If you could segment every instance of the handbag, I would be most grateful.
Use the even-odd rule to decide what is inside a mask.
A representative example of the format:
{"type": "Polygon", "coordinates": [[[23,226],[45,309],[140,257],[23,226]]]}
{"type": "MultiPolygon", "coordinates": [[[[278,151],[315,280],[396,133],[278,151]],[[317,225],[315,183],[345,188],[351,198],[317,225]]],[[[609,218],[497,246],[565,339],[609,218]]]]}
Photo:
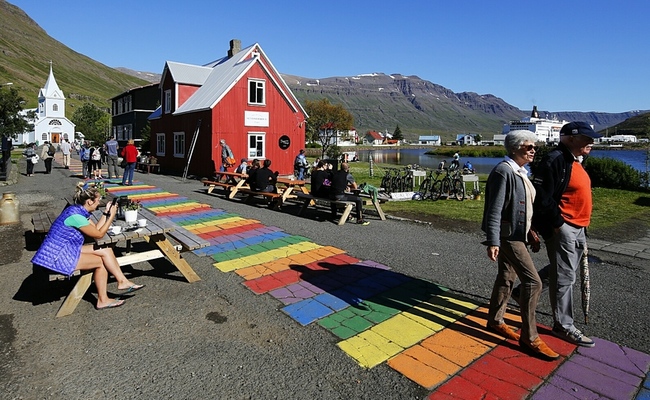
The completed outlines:
{"type": "Polygon", "coordinates": [[[31,159],[32,164],[37,164],[39,160],[40,159],[38,155],[36,155],[36,154],[32,156],[31,159]]]}

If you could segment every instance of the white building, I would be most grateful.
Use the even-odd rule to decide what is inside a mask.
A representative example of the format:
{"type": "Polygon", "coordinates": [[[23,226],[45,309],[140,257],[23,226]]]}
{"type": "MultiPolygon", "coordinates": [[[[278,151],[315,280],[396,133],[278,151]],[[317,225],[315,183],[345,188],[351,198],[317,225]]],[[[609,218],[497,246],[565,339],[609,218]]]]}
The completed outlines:
{"type": "Polygon", "coordinates": [[[440,146],[441,144],[441,139],[439,135],[423,135],[418,137],[418,144],[425,145],[433,145],[440,146]]]}
{"type": "Polygon", "coordinates": [[[44,87],[40,89],[38,97],[38,108],[24,111],[35,111],[36,117],[34,121],[34,131],[23,134],[19,134],[15,144],[36,143],[41,144],[46,141],[54,143],[59,143],[64,139],[68,139],[70,142],[74,141],[75,124],[65,117],[65,98],[62,92],[58,86],[53,74],[51,63],[49,75],[44,87]]]}
{"type": "Polygon", "coordinates": [[[637,141],[637,137],[633,135],[628,135],[623,134],[619,135],[614,135],[608,138],[602,138],[604,142],[606,140],[610,142],[636,143],[637,141]]]}
{"type": "Polygon", "coordinates": [[[523,118],[520,120],[513,120],[503,126],[502,134],[506,135],[508,132],[516,130],[527,130],[536,134],[537,138],[537,142],[543,142],[547,143],[554,142],[559,142],[559,135],[561,127],[569,121],[559,120],[556,118],[540,118],[537,110],[537,106],[534,106],[530,117],[523,118]]]}

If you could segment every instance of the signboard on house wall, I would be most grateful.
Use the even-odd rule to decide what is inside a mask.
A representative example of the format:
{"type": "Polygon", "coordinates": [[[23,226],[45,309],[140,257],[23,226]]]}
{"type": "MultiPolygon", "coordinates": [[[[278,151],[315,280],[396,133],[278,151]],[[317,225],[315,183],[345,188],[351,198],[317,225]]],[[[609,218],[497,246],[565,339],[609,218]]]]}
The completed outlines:
{"type": "Polygon", "coordinates": [[[262,127],[269,127],[269,112],[251,111],[245,111],[245,120],[244,122],[245,126],[262,127]]]}

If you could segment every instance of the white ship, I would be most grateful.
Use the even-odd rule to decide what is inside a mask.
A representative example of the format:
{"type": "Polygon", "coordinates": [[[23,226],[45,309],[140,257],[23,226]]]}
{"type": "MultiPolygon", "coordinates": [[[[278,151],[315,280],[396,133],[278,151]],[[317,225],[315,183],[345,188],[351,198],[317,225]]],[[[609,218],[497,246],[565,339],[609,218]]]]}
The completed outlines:
{"type": "Polygon", "coordinates": [[[538,113],[537,106],[534,106],[530,117],[523,118],[520,120],[513,120],[503,126],[502,134],[505,136],[508,132],[515,130],[528,130],[533,132],[536,134],[538,142],[555,143],[559,142],[559,135],[561,127],[570,121],[559,120],[556,118],[540,118],[538,113]]]}

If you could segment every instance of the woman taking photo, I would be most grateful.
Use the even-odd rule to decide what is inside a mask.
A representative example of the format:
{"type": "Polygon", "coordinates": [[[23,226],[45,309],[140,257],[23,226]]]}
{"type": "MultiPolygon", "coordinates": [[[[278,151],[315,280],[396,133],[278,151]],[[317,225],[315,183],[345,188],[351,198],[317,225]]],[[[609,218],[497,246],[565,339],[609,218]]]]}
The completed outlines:
{"type": "Polygon", "coordinates": [[[75,270],[93,270],[93,279],[99,296],[95,307],[99,310],[118,307],[124,304],[124,300],[120,300],[109,298],[107,292],[107,284],[109,273],[116,278],[119,290],[124,290],[128,293],[141,289],[145,285],[136,285],[125,277],[111,248],[95,248],[93,244],[84,244],[84,235],[96,239],[103,237],[114,219],[118,208],[107,203],[105,211],[95,225],[89,218],[91,213],[96,210],[100,203],[101,195],[96,187],[83,188],[83,183],[78,183],[74,199],[75,204],[65,208],[53,223],[44,241],[32,259],[32,263],[64,275],[71,276],[75,270]]]}

